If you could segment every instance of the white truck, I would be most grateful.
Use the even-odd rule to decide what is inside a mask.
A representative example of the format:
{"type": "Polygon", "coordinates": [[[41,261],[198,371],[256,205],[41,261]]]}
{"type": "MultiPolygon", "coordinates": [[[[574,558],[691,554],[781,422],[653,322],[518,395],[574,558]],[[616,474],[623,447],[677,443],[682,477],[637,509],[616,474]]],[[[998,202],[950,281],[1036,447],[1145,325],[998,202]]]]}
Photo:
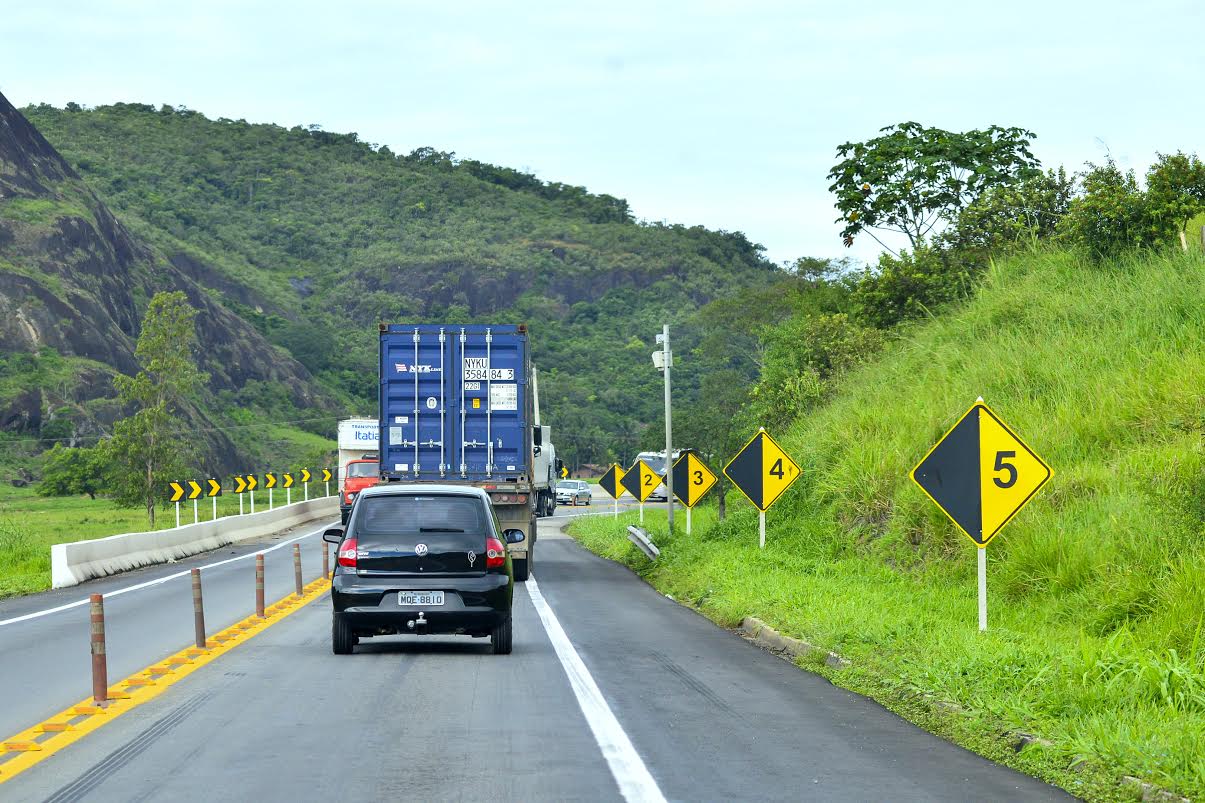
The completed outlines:
{"type": "Polygon", "coordinates": [[[379,451],[379,421],[374,418],[353,418],[339,421],[337,430],[338,450],[338,486],[341,491],[344,487],[348,463],[355,460],[376,459],[379,451]]]}
{"type": "Polygon", "coordinates": [[[536,516],[541,517],[553,516],[556,506],[556,485],[562,464],[557,458],[555,448],[551,439],[551,427],[541,425],[538,383],[538,372],[532,368],[532,385],[534,408],[533,447],[533,487],[536,492],[536,516]]]}

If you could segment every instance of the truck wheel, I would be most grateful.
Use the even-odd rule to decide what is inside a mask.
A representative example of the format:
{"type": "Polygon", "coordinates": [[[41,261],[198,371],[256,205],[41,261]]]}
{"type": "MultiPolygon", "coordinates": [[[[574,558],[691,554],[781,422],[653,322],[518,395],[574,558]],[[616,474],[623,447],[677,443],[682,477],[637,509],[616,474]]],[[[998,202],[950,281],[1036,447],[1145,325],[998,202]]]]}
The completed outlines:
{"type": "Polygon", "coordinates": [[[507,655],[512,653],[512,624],[511,617],[508,615],[505,621],[491,632],[491,641],[493,653],[497,655],[507,655]]]}
{"type": "Polygon", "coordinates": [[[332,653],[340,655],[352,654],[357,639],[351,628],[340,613],[332,612],[332,653]]]}

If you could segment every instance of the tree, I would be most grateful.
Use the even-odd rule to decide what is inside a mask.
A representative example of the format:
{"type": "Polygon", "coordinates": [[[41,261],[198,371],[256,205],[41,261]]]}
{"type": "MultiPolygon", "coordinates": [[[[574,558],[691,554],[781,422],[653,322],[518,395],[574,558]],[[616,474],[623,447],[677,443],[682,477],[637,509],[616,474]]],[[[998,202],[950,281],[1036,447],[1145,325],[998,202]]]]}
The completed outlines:
{"type": "Polygon", "coordinates": [[[1081,177],[1083,193],[1071,202],[1068,213],[1060,224],[1062,231],[1071,242],[1087,250],[1098,259],[1117,255],[1123,251],[1153,244],[1152,229],[1146,196],[1140,189],[1133,171],[1123,172],[1110,157],[1103,165],[1087,164],[1088,169],[1081,177]]]}
{"type": "Polygon", "coordinates": [[[102,447],[65,447],[61,444],[57,444],[47,453],[41,482],[38,487],[38,494],[45,496],[68,496],[86,494],[93,500],[105,485],[107,465],[102,447]]]}
{"type": "Polygon", "coordinates": [[[1075,189],[1074,179],[1061,166],[1057,172],[1052,170],[1025,178],[1011,185],[992,187],[965,207],[952,227],[943,234],[942,240],[953,249],[967,251],[975,249],[985,252],[997,252],[1014,246],[1054,236],[1058,224],[1068,211],[1075,189]]]}
{"type": "Polygon", "coordinates": [[[112,437],[103,446],[112,468],[114,500],[121,505],[145,504],[150,526],[154,528],[156,503],[163,493],[164,476],[170,473],[179,474],[186,465],[190,449],[187,441],[173,429],[178,427],[176,414],[182,403],[194,397],[208,376],[196,366],[194,355],[197,340],[194,327],[195,309],[189,305],[183,292],[159,292],[150,300],[134,354],[143,368],[136,376],[117,376],[113,383],[124,406],[136,408],[135,414],[116,423],[112,437]]]}
{"type": "Polygon", "coordinates": [[[828,174],[841,216],[835,221],[843,224],[842,237],[847,248],[858,234],[866,232],[882,244],[871,230],[900,232],[907,237],[914,251],[941,221],[950,222],[964,208],[990,188],[1008,185],[1036,173],[1039,163],[1027,148],[1034,134],[1021,128],[996,126],[959,133],[907,122],[881,129],[883,135],[864,142],[842,144],[836,152],[842,158],[828,174]]]}
{"type": "Polygon", "coordinates": [[[1205,209],[1205,164],[1198,159],[1195,154],[1188,155],[1178,152],[1174,154],[1159,154],[1156,163],[1149,169],[1146,177],[1148,210],[1151,218],[1152,233],[1158,240],[1171,241],[1184,231],[1190,219],[1205,209]]]}
{"type": "Polygon", "coordinates": [[[741,448],[752,433],[751,427],[742,425],[742,415],[749,397],[748,380],[738,371],[728,369],[711,372],[703,377],[698,400],[687,406],[684,415],[675,419],[675,438],[678,444],[695,449],[710,465],[718,477],[714,493],[718,501],[719,519],[724,519],[726,512],[726,494],[730,483],[720,469],[741,448]]]}

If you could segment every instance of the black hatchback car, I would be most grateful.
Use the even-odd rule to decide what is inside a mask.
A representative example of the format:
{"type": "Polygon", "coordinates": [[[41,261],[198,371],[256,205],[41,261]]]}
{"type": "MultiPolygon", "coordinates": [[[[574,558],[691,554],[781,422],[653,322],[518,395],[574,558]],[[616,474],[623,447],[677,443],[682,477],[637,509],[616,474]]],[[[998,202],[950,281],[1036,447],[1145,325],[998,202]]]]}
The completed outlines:
{"type": "Polygon", "coordinates": [[[525,536],[521,530],[501,531],[486,492],[476,488],[451,485],[384,485],[365,489],[356,501],[347,525],[325,530],[324,541],[338,544],[336,567],[332,581],[332,649],[335,654],[349,654],[361,637],[398,634],[461,634],[476,637],[490,636],[494,654],[511,653],[513,577],[507,543],[520,543],[525,536]]]}

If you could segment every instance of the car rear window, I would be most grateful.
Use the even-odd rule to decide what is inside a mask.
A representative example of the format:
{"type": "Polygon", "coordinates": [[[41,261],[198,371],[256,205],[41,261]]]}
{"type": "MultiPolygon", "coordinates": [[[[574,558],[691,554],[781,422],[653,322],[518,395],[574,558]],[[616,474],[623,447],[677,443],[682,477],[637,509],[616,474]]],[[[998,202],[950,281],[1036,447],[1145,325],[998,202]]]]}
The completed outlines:
{"type": "Polygon", "coordinates": [[[441,533],[485,533],[488,528],[484,506],[480,500],[471,497],[444,495],[419,496],[415,495],[386,495],[362,498],[357,506],[355,528],[356,535],[382,539],[390,536],[437,535],[441,533]]]}

